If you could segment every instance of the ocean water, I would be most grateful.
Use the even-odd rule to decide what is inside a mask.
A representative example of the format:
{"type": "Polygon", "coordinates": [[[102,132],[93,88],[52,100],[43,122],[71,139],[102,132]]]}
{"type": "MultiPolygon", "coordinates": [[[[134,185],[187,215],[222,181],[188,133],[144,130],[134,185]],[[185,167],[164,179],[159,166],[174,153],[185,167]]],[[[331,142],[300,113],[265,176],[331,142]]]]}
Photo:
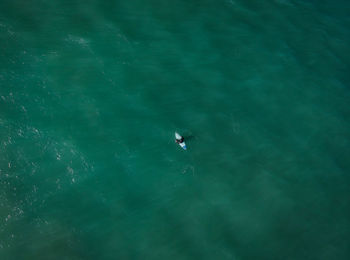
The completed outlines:
{"type": "Polygon", "coordinates": [[[280,0],[157,1],[37,0],[31,1],[1,0],[0,8],[0,259],[350,259],[350,253],[350,111],[349,107],[350,95],[350,1],[280,0]],[[173,142],[175,130],[183,134],[189,150],[184,151],[173,142]]]}

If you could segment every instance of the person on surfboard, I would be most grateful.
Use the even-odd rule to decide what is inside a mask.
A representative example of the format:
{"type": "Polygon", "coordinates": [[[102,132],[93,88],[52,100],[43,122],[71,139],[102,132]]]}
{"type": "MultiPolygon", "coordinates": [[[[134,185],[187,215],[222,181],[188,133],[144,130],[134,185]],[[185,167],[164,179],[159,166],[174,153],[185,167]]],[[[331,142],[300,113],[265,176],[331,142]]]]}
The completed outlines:
{"type": "Polygon", "coordinates": [[[175,142],[179,144],[180,144],[184,142],[184,138],[178,134],[176,132],[175,136],[176,134],[175,142]]]}
{"type": "Polygon", "coordinates": [[[182,136],[181,139],[175,139],[175,142],[179,144],[184,142],[184,138],[182,136]]]}

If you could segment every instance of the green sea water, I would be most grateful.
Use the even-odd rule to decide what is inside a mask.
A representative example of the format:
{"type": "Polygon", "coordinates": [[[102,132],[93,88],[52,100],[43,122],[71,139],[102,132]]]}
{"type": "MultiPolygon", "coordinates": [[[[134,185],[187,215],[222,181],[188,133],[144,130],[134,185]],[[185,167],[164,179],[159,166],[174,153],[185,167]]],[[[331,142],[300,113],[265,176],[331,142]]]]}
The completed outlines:
{"type": "Polygon", "coordinates": [[[350,259],[350,221],[350,70],[350,1],[265,0],[172,1],[64,0],[0,0],[0,259],[350,259]],[[189,150],[184,151],[173,142],[175,130],[184,135],[189,150]]]}

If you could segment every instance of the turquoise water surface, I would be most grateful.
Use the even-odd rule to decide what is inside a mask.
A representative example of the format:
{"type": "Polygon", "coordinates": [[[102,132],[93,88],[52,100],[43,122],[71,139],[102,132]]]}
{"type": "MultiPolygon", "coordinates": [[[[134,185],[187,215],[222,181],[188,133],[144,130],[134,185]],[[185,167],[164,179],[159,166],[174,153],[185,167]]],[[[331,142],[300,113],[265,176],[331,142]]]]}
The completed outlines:
{"type": "Polygon", "coordinates": [[[264,1],[224,0],[180,1],[56,0],[1,0],[0,8],[0,259],[350,259],[350,118],[350,44],[350,1],[268,0],[264,1]],[[184,151],[173,142],[175,130],[184,135],[189,150],[184,151]]]}

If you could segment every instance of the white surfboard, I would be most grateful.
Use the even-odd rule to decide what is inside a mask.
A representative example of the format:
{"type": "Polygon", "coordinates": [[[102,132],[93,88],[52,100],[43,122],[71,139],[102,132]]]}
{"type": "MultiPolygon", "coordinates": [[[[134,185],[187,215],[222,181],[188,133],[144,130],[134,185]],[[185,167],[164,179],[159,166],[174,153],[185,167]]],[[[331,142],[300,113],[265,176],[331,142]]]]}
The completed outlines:
{"type": "MultiPolygon", "coordinates": [[[[180,147],[184,149],[184,150],[188,150],[187,149],[185,142],[181,142],[183,143],[179,143],[180,147]]],[[[181,140],[182,138],[181,134],[180,136],[176,131],[175,133],[175,139],[177,140],[181,140]]]]}

